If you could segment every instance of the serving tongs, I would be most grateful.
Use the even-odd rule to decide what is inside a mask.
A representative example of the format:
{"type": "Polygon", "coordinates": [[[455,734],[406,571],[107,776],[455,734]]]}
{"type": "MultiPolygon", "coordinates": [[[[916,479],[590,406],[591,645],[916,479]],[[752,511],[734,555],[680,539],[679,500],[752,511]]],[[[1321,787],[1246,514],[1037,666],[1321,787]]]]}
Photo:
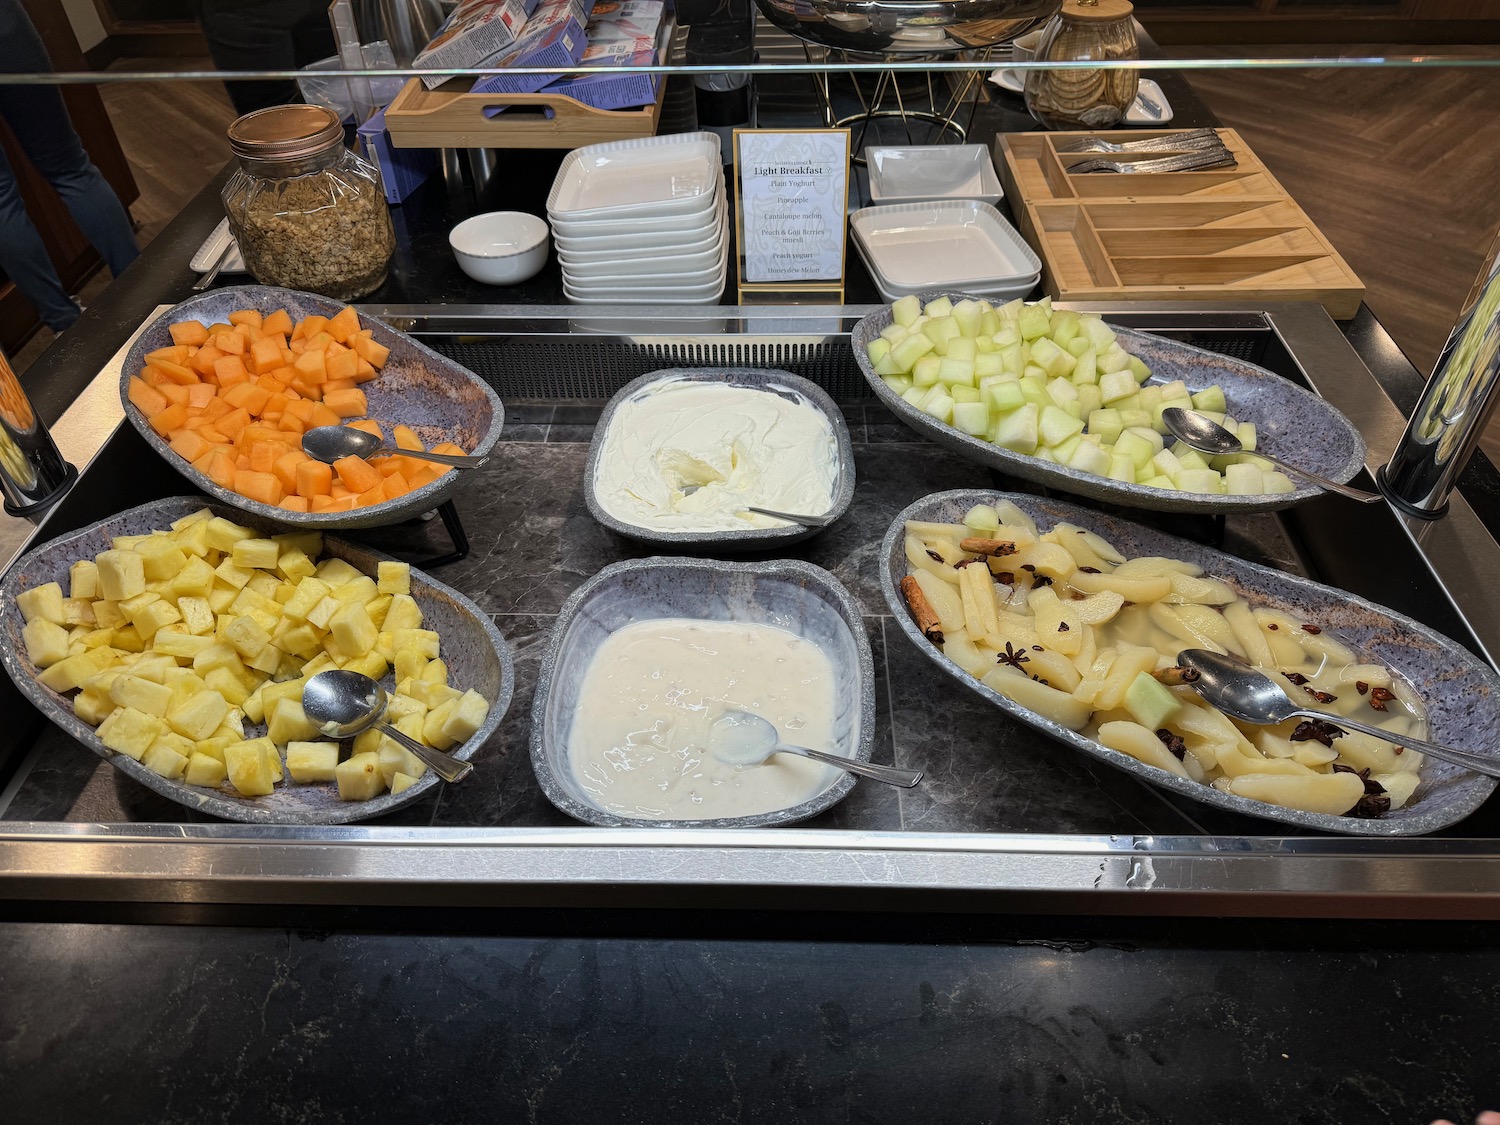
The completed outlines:
{"type": "Polygon", "coordinates": [[[1214,128],[1201,128],[1174,132],[1169,135],[1122,142],[1114,142],[1096,137],[1085,138],[1057,148],[1059,154],[1091,152],[1112,153],[1149,152],[1157,151],[1170,152],[1189,150],[1224,148],[1222,140],[1214,128]]]}
{"type": "Polygon", "coordinates": [[[1236,158],[1226,149],[1220,148],[1181,153],[1160,158],[1134,161],[1120,161],[1098,158],[1082,161],[1066,169],[1069,174],[1083,174],[1099,172],[1133,173],[1150,173],[1175,172],[1236,166],[1236,158]]]}

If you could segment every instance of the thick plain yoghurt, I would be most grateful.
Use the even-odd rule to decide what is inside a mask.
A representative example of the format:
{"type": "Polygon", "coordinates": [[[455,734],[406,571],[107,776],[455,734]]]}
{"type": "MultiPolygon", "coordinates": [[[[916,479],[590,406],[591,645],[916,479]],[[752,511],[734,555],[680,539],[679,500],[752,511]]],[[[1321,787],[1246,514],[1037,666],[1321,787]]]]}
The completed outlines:
{"type": "Polygon", "coordinates": [[[832,508],[839,468],[836,437],[824,412],[792,391],[780,393],[724,383],[669,378],[643,388],[615,410],[607,431],[596,474],[595,491],[599,506],[621,522],[660,531],[702,532],[787,526],[784,521],[743,510],[747,504],[793,513],[819,515],[832,508]]]}
{"type": "Polygon", "coordinates": [[[834,668],[818,645],[771,625],[685,619],[652,619],[627,625],[604,640],[586,671],[568,741],[569,768],[582,788],[598,806],[622,816],[649,819],[703,819],[740,816],[796,806],[826,789],[838,776],[832,767],[787,754],[773,754],[764,764],[741,769],[723,763],[708,752],[709,727],[727,710],[744,710],[770,720],[788,743],[832,749],[836,709],[834,668]]]}

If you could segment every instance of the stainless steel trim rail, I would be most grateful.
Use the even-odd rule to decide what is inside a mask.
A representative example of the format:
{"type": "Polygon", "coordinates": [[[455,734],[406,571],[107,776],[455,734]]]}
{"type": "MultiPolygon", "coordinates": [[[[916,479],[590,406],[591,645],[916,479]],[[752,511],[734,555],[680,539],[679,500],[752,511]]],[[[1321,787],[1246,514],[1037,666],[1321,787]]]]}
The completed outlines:
{"type": "MultiPolygon", "coordinates": [[[[0,822],[0,898],[91,902],[473,906],[661,906],[744,909],[931,910],[1500,919],[1500,841],[884,833],[794,829],[739,833],[717,830],[627,831],[586,828],[411,829],[379,827],[272,829],[225,824],[75,824],[0,822]]],[[[777,339],[835,340],[869,308],[774,307],[675,309],[643,307],[367,306],[362,310],[423,334],[604,333],[638,341],[700,343],[721,333],[777,339]]],[[[1269,329],[1277,334],[1315,389],[1347,414],[1366,437],[1371,468],[1387,461],[1405,421],[1336,327],[1318,305],[1207,308],[1183,304],[1079,305],[1154,330],[1269,329]]],[[[1500,548],[1457,493],[1446,519],[1401,521],[1410,544],[1490,660],[1500,653],[1500,548]]]]}

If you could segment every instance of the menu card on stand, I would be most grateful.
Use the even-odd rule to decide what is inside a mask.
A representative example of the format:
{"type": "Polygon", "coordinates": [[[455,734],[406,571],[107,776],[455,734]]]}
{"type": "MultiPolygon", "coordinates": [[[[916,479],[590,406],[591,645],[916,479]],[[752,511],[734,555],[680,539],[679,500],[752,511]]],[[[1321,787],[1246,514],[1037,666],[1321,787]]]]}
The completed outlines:
{"type": "Polygon", "coordinates": [[[819,294],[838,303],[843,302],[851,135],[849,129],[811,129],[803,130],[734,130],[739,293],[741,303],[760,295],[794,293],[819,294]]]}

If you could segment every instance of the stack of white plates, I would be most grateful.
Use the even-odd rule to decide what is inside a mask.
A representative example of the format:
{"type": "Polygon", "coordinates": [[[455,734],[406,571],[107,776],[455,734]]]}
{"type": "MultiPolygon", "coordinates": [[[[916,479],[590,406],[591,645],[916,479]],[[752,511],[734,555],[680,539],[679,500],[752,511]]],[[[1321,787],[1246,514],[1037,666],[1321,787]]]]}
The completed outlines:
{"type": "Polygon", "coordinates": [[[1041,259],[993,206],[974,200],[946,200],[932,202],[869,207],[855,212],[850,221],[856,245],[885,301],[891,302],[908,295],[936,289],[953,289],[996,300],[1009,300],[1027,295],[1036,285],[1041,271],[1041,259]]]}
{"type": "Polygon", "coordinates": [[[729,210],[717,134],[700,132],[593,145],[573,151],[564,160],[546,203],[567,297],[572,303],[714,304],[720,299],[726,282],[729,248],[729,210]]]}

